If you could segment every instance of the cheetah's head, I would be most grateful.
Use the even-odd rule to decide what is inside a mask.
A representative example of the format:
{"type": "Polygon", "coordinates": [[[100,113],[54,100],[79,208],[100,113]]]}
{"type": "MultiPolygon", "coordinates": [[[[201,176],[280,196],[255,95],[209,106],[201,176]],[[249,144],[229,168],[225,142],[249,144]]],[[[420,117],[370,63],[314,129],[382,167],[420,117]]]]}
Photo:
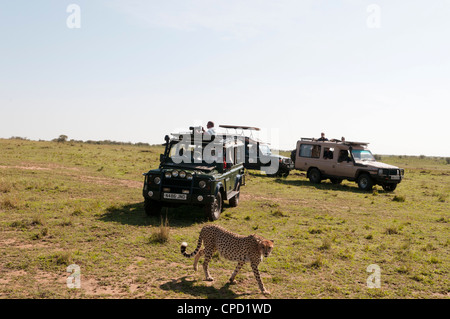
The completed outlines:
{"type": "Polygon", "coordinates": [[[272,251],[273,250],[274,242],[275,241],[271,240],[264,239],[259,242],[259,248],[261,255],[265,256],[263,257],[268,257],[272,251]]]}

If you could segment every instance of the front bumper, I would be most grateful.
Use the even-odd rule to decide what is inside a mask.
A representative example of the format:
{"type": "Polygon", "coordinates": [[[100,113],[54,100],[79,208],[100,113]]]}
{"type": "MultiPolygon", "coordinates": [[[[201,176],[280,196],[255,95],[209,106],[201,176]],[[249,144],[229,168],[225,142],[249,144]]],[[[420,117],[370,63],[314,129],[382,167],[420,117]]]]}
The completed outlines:
{"type": "Polygon", "coordinates": [[[404,176],[404,170],[402,169],[379,169],[377,173],[377,174],[372,176],[378,184],[397,184],[401,182],[403,180],[404,176]]]}
{"type": "Polygon", "coordinates": [[[284,168],[288,170],[290,170],[294,169],[294,164],[292,160],[288,158],[284,158],[286,159],[280,159],[279,164],[282,168],[284,168]]]}
{"type": "Polygon", "coordinates": [[[178,193],[166,192],[155,190],[145,190],[144,188],[143,194],[144,198],[149,199],[160,202],[165,203],[184,205],[205,205],[214,201],[215,196],[207,194],[186,194],[178,193]]]}

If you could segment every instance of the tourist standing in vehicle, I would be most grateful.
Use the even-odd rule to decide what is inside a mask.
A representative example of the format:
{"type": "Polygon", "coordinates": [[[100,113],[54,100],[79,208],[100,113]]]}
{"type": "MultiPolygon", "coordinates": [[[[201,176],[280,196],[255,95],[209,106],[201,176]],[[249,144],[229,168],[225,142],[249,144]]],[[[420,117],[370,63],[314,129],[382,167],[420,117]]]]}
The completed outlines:
{"type": "Polygon", "coordinates": [[[216,134],[216,131],[214,126],[214,122],[210,121],[209,120],[207,124],[207,128],[206,132],[203,128],[203,131],[205,135],[209,135],[212,136],[216,134]]]}
{"type": "Polygon", "coordinates": [[[322,131],[321,136],[318,140],[319,141],[328,141],[327,137],[326,139],[325,136],[325,132],[324,134],[322,131]]]}

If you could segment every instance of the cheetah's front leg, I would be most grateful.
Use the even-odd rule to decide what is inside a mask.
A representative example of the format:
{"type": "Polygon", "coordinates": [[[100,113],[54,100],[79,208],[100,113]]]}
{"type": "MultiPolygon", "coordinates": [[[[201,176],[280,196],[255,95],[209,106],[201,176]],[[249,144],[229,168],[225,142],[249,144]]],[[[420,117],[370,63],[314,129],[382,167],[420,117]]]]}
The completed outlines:
{"type": "Polygon", "coordinates": [[[260,276],[260,274],[258,268],[258,264],[256,263],[251,263],[251,266],[260,289],[263,294],[270,294],[270,292],[265,289],[264,285],[260,276]]]}

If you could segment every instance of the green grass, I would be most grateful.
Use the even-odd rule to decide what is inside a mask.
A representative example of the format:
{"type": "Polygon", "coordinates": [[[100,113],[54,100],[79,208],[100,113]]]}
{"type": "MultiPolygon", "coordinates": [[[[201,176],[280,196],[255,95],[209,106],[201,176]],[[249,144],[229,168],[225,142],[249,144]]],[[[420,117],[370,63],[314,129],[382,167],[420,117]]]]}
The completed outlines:
{"type": "MultiPolygon", "coordinates": [[[[207,223],[200,208],[185,207],[163,210],[163,218],[149,218],[144,214],[142,193],[143,173],[158,166],[161,146],[101,145],[72,142],[38,142],[15,139],[0,140],[0,298],[262,298],[248,263],[237,276],[237,285],[226,284],[236,265],[215,254],[209,267],[215,282],[204,282],[202,268],[194,272],[191,259],[184,258],[180,253],[181,241],[189,242],[188,253],[194,249],[201,227],[207,223]],[[67,267],[72,264],[79,264],[81,272],[81,289],[70,289],[66,287],[67,267]]],[[[392,194],[377,186],[372,192],[361,192],[354,183],[345,181],[339,186],[326,181],[313,186],[300,171],[294,171],[285,179],[268,178],[255,171],[248,171],[238,207],[232,208],[226,203],[221,218],[215,222],[238,234],[256,233],[275,241],[274,253],[259,265],[262,277],[271,298],[449,298],[450,245],[449,222],[450,166],[445,158],[383,156],[382,161],[406,168],[405,179],[392,194]],[[369,274],[366,270],[371,263],[381,267],[381,288],[369,289],[366,284],[369,274]]]]}

